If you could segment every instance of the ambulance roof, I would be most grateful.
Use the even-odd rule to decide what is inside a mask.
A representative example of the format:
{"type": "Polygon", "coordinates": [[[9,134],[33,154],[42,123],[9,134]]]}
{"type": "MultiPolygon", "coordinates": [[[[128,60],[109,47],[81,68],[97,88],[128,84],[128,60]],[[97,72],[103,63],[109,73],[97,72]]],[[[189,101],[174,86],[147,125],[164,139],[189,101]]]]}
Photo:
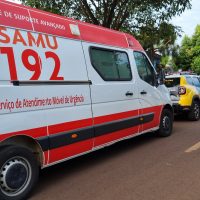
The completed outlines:
{"type": "Polygon", "coordinates": [[[9,27],[20,29],[47,34],[63,37],[67,38],[80,40],[99,44],[103,44],[123,48],[129,48],[138,51],[144,51],[142,47],[138,41],[131,35],[121,32],[98,26],[72,19],[50,13],[36,9],[17,4],[2,0],[0,3],[0,26],[4,26],[9,27]]]}

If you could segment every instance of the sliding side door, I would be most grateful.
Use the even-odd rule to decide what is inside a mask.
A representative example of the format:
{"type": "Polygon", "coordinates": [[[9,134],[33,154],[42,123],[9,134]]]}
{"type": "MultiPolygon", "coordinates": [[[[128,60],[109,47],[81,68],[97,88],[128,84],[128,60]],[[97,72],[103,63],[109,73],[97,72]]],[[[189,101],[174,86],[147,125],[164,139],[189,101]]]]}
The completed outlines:
{"type": "Polygon", "coordinates": [[[92,81],[91,88],[92,109],[94,120],[94,126],[95,134],[94,147],[97,148],[103,145],[105,145],[121,139],[130,137],[133,135],[138,133],[139,127],[139,119],[138,113],[139,103],[136,83],[134,78],[132,72],[130,64],[128,52],[124,49],[115,48],[98,45],[92,46],[88,43],[83,43],[83,46],[86,59],[86,64],[87,66],[89,79],[92,81]]]}

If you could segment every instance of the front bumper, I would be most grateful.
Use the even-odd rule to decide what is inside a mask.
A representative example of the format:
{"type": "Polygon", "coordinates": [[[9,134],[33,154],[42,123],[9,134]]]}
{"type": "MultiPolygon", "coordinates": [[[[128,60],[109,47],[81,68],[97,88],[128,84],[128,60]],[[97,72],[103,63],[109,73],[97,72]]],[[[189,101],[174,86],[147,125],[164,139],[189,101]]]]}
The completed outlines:
{"type": "Polygon", "coordinates": [[[176,103],[173,102],[173,105],[174,113],[179,113],[185,111],[189,111],[190,110],[190,106],[181,106],[180,104],[176,103]]]}

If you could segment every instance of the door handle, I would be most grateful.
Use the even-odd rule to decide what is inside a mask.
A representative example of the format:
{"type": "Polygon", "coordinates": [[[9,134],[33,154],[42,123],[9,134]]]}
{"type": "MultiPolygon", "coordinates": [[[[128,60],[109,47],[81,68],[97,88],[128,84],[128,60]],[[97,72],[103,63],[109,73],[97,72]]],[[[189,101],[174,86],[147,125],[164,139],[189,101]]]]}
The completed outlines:
{"type": "Polygon", "coordinates": [[[133,96],[133,92],[127,91],[128,92],[124,95],[129,96],[133,96]]]}
{"type": "Polygon", "coordinates": [[[144,90],[139,93],[142,95],[144,95],[148,93],[144,90]]]}

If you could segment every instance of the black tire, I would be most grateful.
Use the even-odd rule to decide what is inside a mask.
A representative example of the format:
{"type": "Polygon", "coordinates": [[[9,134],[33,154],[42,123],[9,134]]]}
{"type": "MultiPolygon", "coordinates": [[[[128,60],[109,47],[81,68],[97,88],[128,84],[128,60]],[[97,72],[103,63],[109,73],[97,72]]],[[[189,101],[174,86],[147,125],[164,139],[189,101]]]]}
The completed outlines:
{"type": "Polygon", "coordinates": [[[39,166],[32,152],[27,149],[22,147],[11,145],[13,146],[7,146],[0,149],[0,199],[3,200],[26,200],[31,191],[35,185],[38,179],[39,175],[39,166]]]}
{"type": "Polygon", "coordinates": [[[200,118],[200,103],[198,101],[194,101],[192,105],[188,114],[188,119],[192,121],[198,121],[200,118]]]}
{"type": "Polygon", "coordinates": [[[159,129],[156,133],[158,136],[163,137],[167,137],[171,135],[172,134],[173,126],[173,113],[172,111],[168,109],[165,109],[162,111],[162,115],[161,116],[159,129]]]}

